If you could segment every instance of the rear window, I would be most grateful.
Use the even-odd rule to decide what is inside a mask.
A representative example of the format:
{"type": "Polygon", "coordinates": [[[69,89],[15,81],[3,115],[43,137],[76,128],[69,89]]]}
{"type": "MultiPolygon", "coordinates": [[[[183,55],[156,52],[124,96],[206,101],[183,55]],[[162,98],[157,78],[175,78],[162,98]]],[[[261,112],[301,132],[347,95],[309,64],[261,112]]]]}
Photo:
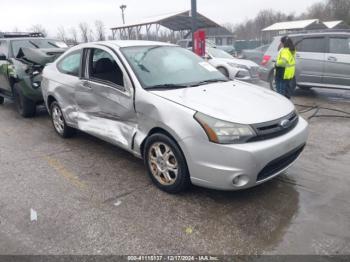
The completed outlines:
{"type": "Polygon", "coordinates": [[[330,53],[339,54],[350,54],[350,38],[330,38],[330,53]]]}
{"type": "Polygon", "coordinates": [[[280,41],[281,37],[276,37],[270,45],[267,50],[268,53],[272,54],[276,53],[277,54],[279,50],[280,41]]]}
{"type": "Polygon", "coordinates": [[[306,38],[299,42],[296,47],[298,52],[305,52],[320,53],[324,53],[325,51],[325,38],[323,37],[315,37],[313,38],[306,38]]]}

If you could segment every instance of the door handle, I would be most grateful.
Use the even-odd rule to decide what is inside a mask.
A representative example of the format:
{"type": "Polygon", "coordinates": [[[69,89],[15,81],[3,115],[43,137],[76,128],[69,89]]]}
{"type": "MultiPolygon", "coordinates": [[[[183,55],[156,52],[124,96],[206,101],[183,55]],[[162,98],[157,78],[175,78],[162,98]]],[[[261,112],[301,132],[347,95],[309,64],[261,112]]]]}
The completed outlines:
{"type": "Polygon", "coordinates": [[[296,58],[300,58],[301,56],[298,54],[296,54],[296,58]]]}
{"type": "Polygon", "coordinates": [[[337,58],[332,56],[330,56],[329,58],[328,56],[328,61],[336,62],[337,60],[337,58]]]}

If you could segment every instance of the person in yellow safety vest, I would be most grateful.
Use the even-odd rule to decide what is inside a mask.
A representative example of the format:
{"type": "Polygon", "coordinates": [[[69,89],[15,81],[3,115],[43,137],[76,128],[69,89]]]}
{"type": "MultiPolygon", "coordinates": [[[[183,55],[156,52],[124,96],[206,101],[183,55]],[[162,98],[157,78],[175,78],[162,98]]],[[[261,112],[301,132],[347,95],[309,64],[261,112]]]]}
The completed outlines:
{"type": "Polygon", "coordinates": [[[291,95],[291,90],[295,82],[295,73],[296,57],[295,59],[296,53],[296,49],[292,40],[287,36],[281,37],[281,48],[279,52],[275,67],[275,72],[276,88],[278,93],[290,99],[291,95]]]}

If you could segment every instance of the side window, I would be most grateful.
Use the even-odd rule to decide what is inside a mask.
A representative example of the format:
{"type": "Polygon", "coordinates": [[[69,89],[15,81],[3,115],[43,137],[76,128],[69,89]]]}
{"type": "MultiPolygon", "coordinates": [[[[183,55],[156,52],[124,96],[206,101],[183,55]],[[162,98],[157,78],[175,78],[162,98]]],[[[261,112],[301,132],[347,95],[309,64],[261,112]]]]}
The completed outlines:
{"type": "Polygon", "coordinates": [[[350,38],[330,38],[330,44],[329,49],[330,47],[330,53],[339,54],[350,54],[350,38]]]}
{"type": "Polygon", "coordinates": [[[66,56],[59,62],[58,67],[58,68],[60,72],[74,76],[79,76],[79,74],[81,66],[82,51],[80,49],[79,51],[73,52],[70,54],[66,56]]]}
{"type": "Polygon", "coordinates": [[[6,41],[0,41],[0,53],[4,54],[4,55],[8,56],[8,52],[7,45],[6,41]]]}
{"type": "Polygon", "coordinates": [[[99,49],[91,49],[90,53],[89,66],[89,78],[92,80],[102,81],[103,82],[115,84],[119,86],[124,86],[123,74],[117,63],[111,55],[107,52],[103,50],[99,49]]]}
{"type": "Polygon", "coordinates": [[[305,52],[320,53],[324,53],[325,51],[325,38],[321,37],[317,38],[306,38],[299,42],[296,47],[298,52],[305,52]]]}

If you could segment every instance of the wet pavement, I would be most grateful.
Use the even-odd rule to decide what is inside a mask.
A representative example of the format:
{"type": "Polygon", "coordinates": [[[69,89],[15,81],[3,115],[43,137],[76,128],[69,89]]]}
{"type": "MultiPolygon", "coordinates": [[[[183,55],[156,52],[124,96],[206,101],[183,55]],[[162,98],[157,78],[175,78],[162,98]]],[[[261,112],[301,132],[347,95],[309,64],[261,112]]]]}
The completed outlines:
{"type": "MultiPolygon", "coordinates": [[[[17,115],[13,103],[7,102],[0,109],[0,254],[202,254],[350,254],[350,119],[339,117],[345,115],[340,112],[315,109],[304,113],[304,117],[317,116],[310,119],[310,136],[307,147],[301,157],[286,173],[263,185],[249,190],[237,192],[222,192],[194,187],[181,195],[170,195],[160,191],[151,184],[142,162],[123,150],[82,133],[68,140],[60,139],[53,130],[48,114],[42,109],[34,119],[23,119],[17,115]],[[37,211],[37,221],[30,221],[30,209],[37,211]],[[337,117],[316,117],[331,114],[337,117]]],[[[350,91],[316,89],[309,91],[298,90],[293,101],[299,105],[328,107],[350,112],[350,91]]],[[[297,107],[305,111],[306,107],[297,107]]]]}

